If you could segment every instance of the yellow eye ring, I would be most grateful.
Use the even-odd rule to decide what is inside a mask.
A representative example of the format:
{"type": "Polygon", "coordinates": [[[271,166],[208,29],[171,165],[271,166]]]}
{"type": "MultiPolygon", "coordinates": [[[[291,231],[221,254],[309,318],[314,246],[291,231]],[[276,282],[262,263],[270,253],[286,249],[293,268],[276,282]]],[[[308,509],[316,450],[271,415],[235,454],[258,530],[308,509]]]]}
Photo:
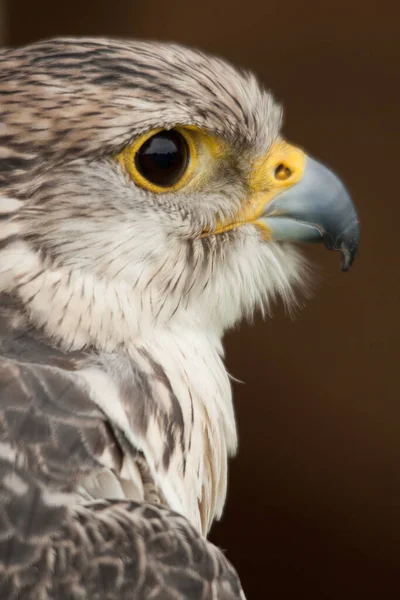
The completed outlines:
{"type": "Polygon", "coordinates": [[[154,193],[163,193],[177,191],[187,184],[193,174],[197,161],[198,155],[194,132],[181,126],[168,130],[160,128],[146,133],[135,140],[120,153],[117,158],[124,170],[134,182],[144,189],[154,193]]]}

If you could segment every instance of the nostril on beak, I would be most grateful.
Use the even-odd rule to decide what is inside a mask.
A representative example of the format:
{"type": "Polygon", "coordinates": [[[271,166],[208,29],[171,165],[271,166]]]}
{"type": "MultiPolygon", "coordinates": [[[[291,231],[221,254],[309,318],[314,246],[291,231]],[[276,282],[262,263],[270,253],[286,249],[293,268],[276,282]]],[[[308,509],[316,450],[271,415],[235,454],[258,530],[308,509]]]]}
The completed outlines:
{"type": "Polygon", "coordinates": [[[284,163],[280,163],[275,169],[274,174],[276,180],[280,181],[284,181],[288,179],[289,179],[292,174],[292,170],[286,165],[284,163]]]}

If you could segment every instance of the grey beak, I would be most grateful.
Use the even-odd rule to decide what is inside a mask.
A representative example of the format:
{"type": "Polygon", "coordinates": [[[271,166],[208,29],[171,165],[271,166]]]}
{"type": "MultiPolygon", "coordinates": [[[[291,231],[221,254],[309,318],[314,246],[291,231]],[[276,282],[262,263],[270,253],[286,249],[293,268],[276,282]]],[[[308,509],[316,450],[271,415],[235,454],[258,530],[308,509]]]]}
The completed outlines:
{"type": "Polygon", "coordinates": [[[328,249],[339,250],[342,256],[342,271],[348,271],[356,255],[359,243],[359,223],[357,214],[351,198],[339,178],[322,164],[306,156],[306,163],[303,177],[297,184],[283,192],[267,205],[263,214],[258,220],[265,223],[270,230],[273,239],[279,241],[306,242],[323,242],[328,249]]]}

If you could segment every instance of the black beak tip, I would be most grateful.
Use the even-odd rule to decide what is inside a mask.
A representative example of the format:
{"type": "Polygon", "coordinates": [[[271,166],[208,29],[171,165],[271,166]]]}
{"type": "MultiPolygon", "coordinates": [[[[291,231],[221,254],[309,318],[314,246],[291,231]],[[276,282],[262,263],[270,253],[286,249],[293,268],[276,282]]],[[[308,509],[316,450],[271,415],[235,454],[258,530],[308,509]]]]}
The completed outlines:
{"type": "Polygon", "coordinates": [[[340,250],[341,254],[341,268],[342,272],[348,272],[354,260],[355,256],[355,252],[351,253],[350,252],[348,248],[343,248],[340,250]]]}
{"type": "Polygon", "coordinates": [[[360,229],[358,219],[355,219],[353,226],[350,231],[348,231],[345,237],[340,246],[341,253],[342,255],[341,268],[343,272],[347,272],[352,265],[356,257],[359,245],[360,235],[360,229]]]}
{"type": "Polygon", "coordinates": [[[359,243],[359,234],[358,231],[356,235],[350,239],[348,239],[340,244],[338,249],[340,250],[341,254],[341,270],[344,272],[348,272],[356,257],[358,249],[359,243]]]}
{"type": "Polygon", "coordinates": [[[327,235],[324,236],[324,243],[327,249],[339,251],[341,254],[341,268],[342,272],[348,272],[356,257],[358,249],[359,241],[359,234],[357,231],[357,235],[349,237],[345,240],[333,240],[331,236],[327,235]]]}

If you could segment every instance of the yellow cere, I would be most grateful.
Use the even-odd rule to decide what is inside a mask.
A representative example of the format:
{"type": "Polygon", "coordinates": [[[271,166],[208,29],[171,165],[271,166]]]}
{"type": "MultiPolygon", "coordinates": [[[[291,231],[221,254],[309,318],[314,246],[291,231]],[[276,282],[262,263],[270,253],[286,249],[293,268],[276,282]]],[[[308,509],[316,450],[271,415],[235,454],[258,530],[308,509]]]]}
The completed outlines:
{"type": "Polygon", "coordinates": [[[144,189],[154,193],[162,193],[175,192],[185,187],[191,187],[201,183],[215,167],[215,160],[223,156],[225,152],[225,142],[216,138],[205,131],[192,126],[178,126],[173,129],[181,134],[186,141],[189,153],[188,164],[186,169],[179,180],[173,185],[165,187],[156,185],[147,180],[138,170],[135,163],[135,157],[137,153],[143,145],[148,139],[164,130],[160,128],[149,131],[137,138],[119,154],[115,157],[120,163],[124,170],[134,182],[144,189]]]}
{"type": "Polygon", "coordinates": [[[264,223],[257,221],[264,211],[266,206],[281,192],[299,182],[303,176],[305,165],[305,155],[303,151],[289,144],[283,140],[279,140],[272,145],[267,155],[256,160],[249,177],[249,186],[250,190],[249,197],[233,220],[227,223],[218,223],[214,233],[222,233],[248,223],[253,223],[262,228],[268,237],[268,228],[264,223]]]}

